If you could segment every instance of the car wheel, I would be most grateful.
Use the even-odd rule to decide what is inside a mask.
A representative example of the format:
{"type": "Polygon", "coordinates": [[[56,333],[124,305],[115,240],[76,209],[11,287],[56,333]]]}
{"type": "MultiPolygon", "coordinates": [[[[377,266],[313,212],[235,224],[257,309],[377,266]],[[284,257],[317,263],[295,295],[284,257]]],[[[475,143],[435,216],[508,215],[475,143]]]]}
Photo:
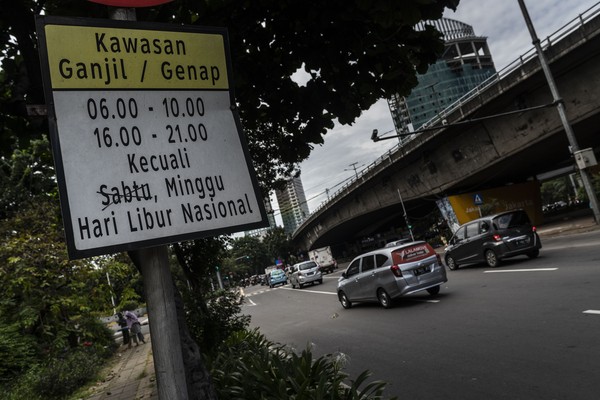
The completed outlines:
{"type": "Polygon", "coordinates": [[[391,307],[391,299],[387,293],[384,289],[379,289],[377,293],[377,297],[381,306],[387,309],[391,307]]]}
{"type": "Polygon", "coordinates": [[[447,267],[451,270],[455,270],[458,269],[458,265],[455,261],[453,257],[449,255],[449,256],[446,257],[446,263],[447,267]]]}
{"type": "Polygon", "coordinates": [[[433,296],[438,294],[440,291],[440,285],[427,289],[427,291],[428,293],[433,296]]]}
{"type": "Polygon", "coordinates": [[[343,308],[348,309],[352,307],[352,304],[350,300],[349,300],[344,292],[340,292],[338,296],[339,298],[339,300],[343,308]]]}
{"type": "Polygon", "coordinates": [[[537,258],[539,255],[539,249],[536,249],[532,251],[528,253],[527,252],[527,256],[531,259],[537,258]]]}
{"type": "Polygon", "coordinates": [[[485,258],[486,262],[489,267],[493,268],[497,267],[500,263],[500,261],[494,251],[490,249],[489,249],[485,251],[485,258]]]}

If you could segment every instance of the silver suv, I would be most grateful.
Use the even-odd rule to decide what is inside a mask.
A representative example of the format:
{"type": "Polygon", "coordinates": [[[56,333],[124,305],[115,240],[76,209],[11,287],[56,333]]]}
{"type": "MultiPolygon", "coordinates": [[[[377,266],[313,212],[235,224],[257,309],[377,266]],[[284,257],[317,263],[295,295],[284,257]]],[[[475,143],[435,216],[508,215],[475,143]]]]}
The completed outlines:
{"type": "Polygon", "coordinates": [[[318,264],[313,261],[308,261],[299,263],[293,265],[290,270],[291,271],[289,279],[292,286],[295,289],[297,285],[300,288],[309,283],[313,284],[317,283],[322,284],[323,282],[322,274],[318,265],[318,264]]]}
{"type": "Polygon", "coordinates": [[[378,302],[385,308],[391,308],[393,299],[423,290],[427,290],[432,296],[439,293],[441,284],[447,281],[446,271],[440,257],[430,245],[423,241],[404,243],[394,247],[387,247],[360,255],[351,262],[338,282],[337,288],[338,298],[344,308],[350,308],[353,302],[378,302]]]}

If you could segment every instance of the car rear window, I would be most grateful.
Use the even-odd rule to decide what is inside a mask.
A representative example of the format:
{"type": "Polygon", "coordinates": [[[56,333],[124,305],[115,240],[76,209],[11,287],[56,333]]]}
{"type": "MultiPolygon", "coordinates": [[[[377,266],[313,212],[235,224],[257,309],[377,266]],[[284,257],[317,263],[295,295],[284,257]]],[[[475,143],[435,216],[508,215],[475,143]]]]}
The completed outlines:
{"type": "Polygon", "coordinates": [[[427,243],[421,243],[412,245],[396,250],[392,252],[392,258],[395,264],[399,264],[412,262],[421,260],[431,256],[435,253],[432,247],[427,243]]]}
{"type": "Polygon", "coordinates": [[[494,219],[494,223],[498,229],[506,229],[526,225],[530,225],[531,223],[527,214],[523,211],[519,211],[505,214],[503,214],[495,218],[494,219]]]}
{"type": "Polygon", "coordinates": [[[313,262],[308,262],[310,263],[306,263],[300,264],[299,269],[302,270],[306,270],[314,268],[318,265],[317,264],[313,262]]]}

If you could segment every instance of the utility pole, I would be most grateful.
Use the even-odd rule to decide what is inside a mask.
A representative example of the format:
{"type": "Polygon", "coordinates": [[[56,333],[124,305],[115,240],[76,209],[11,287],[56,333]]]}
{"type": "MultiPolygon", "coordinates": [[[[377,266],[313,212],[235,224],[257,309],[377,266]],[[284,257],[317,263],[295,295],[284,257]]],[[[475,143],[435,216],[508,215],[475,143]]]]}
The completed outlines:
{"type": "MultiPolygon", "coordinates": [[[[518,0],[519,4],[538,56],[542,68],[555,103],[557,104],[557,109],[568,139],[570,146],[570,152],[575,155],[580,152],[579,145],[566,115],[566,111],[563,100],[560,96],[555,82],[534,27],[525,4],[523,0],[518,0]]],[[[596,224],[600,224],[600,209],[598,205],[598,200],[593,187],[588,171],[577,164],[576,165],[579,170],[583,184],[589,199],[591,208],[592,208],[596,224]]]]}
{"type": "Polygon", "coordinates": [[[400,193],[400,191],[401,190],[397,189],[397,192],[399,196],[400,201],[402,206],[403,212],[403,216],[411,237],[412,242],[413,241],[415,240],[413,235],[412,228],[409,221],[404,204],[403,199],[400,193]]]}

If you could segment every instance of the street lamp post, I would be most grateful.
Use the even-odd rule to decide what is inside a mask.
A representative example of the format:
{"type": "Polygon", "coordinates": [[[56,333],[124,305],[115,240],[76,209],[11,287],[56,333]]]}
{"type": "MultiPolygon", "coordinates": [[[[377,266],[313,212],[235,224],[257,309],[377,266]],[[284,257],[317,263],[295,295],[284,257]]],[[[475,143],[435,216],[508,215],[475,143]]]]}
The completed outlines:
{"type": "MultiPolygon", "coordinates": [[[[358,180],[358,176],[356,164],[358,164],[358,162],[353,162],[355,163],[351,163],[349,166],[353,167],[354,172],[357,180],[358,180]]],[[[344,171],[350,171],[350,169],[344,169],[344,171]]]]}
{"type": "MultiPolygon", "coordinates": [[[[564,103],[559,93],[551,71],[544,54],[539,40],[525,4],[523,0],[518,0],[518,2],[534,45],[542,68],[555,103],[564,129],[566,133],[570,146],[570,152],[575,155],[580,151],[578,143],[571,126],[567,118],[564,103]]],[[[590,177],[586,169],[578,166],[582,181],[589,199],[591,208],[592,208],[596,224],[600,224],[600,211],[596,194],[592,185],[590,177]]]]}
{"type": "Polygon", "coordinates": [[[402,206],[403,212],[403,216],[411,237],[411,240],[414,241],[414,237],[413,235],[412,228],[409,221],[401,194],[399,189],[397,189],[397,192],[399,196],[400,201],[402,206]]]}
{"type": "Polygon", "coordinates": [[[116,312],[116,308],[114,296],[114,292],[112,288],[112,286],[109,275],[109,273],[107,270],[106,275],[107,281],[110,289],[111,295],[111,303],[113,307],[113,313],[115,316],[116,312]]]}

